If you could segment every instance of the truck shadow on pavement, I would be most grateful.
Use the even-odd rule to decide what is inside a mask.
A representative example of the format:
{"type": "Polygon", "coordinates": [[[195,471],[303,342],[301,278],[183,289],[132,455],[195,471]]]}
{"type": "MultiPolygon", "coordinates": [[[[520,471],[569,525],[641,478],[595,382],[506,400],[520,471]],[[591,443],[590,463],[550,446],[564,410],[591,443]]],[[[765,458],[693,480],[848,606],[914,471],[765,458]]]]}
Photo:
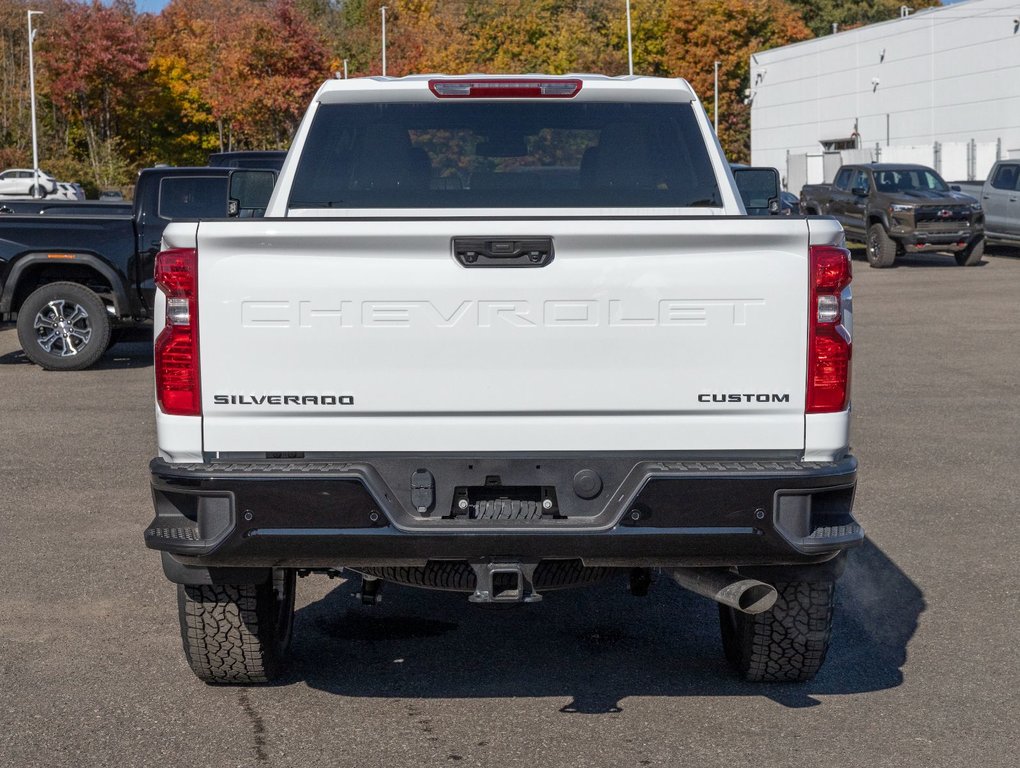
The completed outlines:
{"type": "Polygon", "coordinates": [[[595,588],[548,593],[542,603],[498,608],[471,606],[463,594],[419,591],[387,583],[381,605],[366,608],[357,601],[358,580],[356,576],[297,612],[291,672],[283,685],[304,681],[313,688],[345,696],[403,698],[572,697],[560,713],[602,714],[620,712],[629,696],[764,696],[781,705],[794,708],[820,705],[817,696],[849,694],[894,688],[902,683],[908,644],[926,605],[921,590],[870,540],[853,552],[840,585],[833,640],[826,665],[814,682],[792,685],[757,685],[737,679],[722,655],[715,604],[680,589],[669,578],[660,575],[647,598],[629,596],[624,578],[613,579],[595,588]]]}
{"type": "Polygon", "coordinates": [[[116,344],[107,350],[103,356],[92,369],[97,370],[111,370],[123,368],[136,368],[151,367],[153,363],[153,347],[151,338],[141,340],[131,340],[116,344]]]}
{"type": "MultiPolygon", "coordinates": [[[[945,253],[912,253],[897,257],[893,265],[884,269],[911,268],[960,268],[951,254],[945,253]]],[[[852,259],[855,263],[855,269],[868,267],[866,249],[863,245],[853,244],[848,244],[852,259]]],[[[987,257],[974,266],[966,268],[984,267],[988,265],[987,257]]]]}
{"type": "MultiPolygon", "coordinates": [[[[133,368],[151,367],[153,363],[152,341],[130,341],[111,346],[97,362],[87,370],[93,371],[114,370],[133,368]]],[[[35,365],[20,348],[0,356],[0,366],[23,365],[35,365]]]]}

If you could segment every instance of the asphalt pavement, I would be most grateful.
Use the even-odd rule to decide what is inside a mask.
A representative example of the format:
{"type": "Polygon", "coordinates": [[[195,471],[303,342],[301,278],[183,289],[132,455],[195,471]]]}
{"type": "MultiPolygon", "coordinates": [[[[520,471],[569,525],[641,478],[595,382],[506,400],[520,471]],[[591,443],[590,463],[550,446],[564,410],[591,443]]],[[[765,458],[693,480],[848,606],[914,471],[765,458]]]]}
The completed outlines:
{"type": "Polygon", "coordinates": [[[1020,631],[1017,578],[1020,445],[1020,259],[995,255],[966,270],[941,256],[914,256],[892,270],[876,271],[855,260],[854,450],[862,462],[856,511],[869,533],[840,583],[834,639],[827,664],[815,681],[792,686],[747,684],[734,677],[721,656],[715,606],[660,577],[645,599],[630,596],[622,579],[590,589],[549,594],[543,603],[500,611],[472,606],[462,596],[387,586],[381,606],[365,608],[353,598],[358,583],[315,576],[300,581],[291,674],[272,687],[208,687],[191,676],[181,649],[174,592],[140,535],[152,516],[146,463],[155,453],[151,354],[144,343],[116,345],[93,371],[51,374],[32,365],[20,354],[14,329],[0,330],[0,766],[306,766],[553,766],[981,766],[1015,766],[1016,725],[1020,718],[1017,642],[1020,631]]]}

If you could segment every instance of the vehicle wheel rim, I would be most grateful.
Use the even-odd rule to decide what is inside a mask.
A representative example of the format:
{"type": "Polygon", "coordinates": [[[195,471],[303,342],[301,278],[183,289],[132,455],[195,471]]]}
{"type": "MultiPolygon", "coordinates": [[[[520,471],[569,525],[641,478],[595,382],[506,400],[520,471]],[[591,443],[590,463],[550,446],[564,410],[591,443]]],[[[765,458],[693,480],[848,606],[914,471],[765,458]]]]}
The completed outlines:
{"type": "Polygon", "coordinates": [[[869,235],[868,246],[868,251],[873,260],[877,260],[879,256],[879,244],[877,235],[873,233],[874,234],[869,235]]]}
{"type": "Polygon", "coordinates": [[[61,299],[55,299],[47,304],[37,313],[34,323],[38,344],[46,353],[62,357],[70,357],[79,354],[91,340],[92,329],[88,313],[81,305],[61,299]]]}

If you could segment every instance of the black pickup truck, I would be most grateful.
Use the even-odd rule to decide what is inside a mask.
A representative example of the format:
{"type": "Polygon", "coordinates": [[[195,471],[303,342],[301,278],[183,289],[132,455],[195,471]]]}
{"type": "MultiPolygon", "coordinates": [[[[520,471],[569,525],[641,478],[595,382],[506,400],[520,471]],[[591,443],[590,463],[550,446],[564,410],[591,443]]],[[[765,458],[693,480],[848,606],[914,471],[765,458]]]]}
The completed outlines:
{"type": "Polygon", "coordinates": [[[46,198],[30,199],[6,200],[0,203],[0,215],[25,214],[70,215],[131,215],[133,208],[132,203],[127,201],[75,200],[55,200],[46,198]]]}
{"type": "Polygon", "coordinates": [[[132,209],[98,204],[64,210],[60,206],[25,209],[10,205],[12,213],[0,214],[0,322],[17,322],[19,340],[28,359],[49,370],[80,370],[93,365],[124,330],[151,323],[154,289],[153,267],[164,229],[171,221],[261,215],[275,183],[275,171],[220,168],[184,168],[162,167],[140,171],[132,209]]]}

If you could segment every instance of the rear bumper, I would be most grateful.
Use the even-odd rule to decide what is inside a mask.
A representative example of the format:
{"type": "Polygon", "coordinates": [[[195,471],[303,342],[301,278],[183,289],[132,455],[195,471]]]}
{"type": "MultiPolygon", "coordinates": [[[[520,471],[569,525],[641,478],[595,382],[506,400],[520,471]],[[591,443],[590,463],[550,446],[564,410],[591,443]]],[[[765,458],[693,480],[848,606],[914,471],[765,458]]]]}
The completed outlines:
{"type": "Polygon", "coordinates": [[[155,458],[150,466],[156,516],[145,532],[146,545],[169,555],[178,565],[203,568],[325,568],[390,565],[420,566],[431,560],[538,562],[545,559],[581,559],[586,565],[627,567],[793,565],[824,562],[863,540],[863,531],[852,516],[857,464],[852,456],[837,462],[757,461],[658,461],[622,457],[462,458],[400,457],[348,462],[170,464],[155,458]],[[487,480],[497,475],[506,486],[520,486],[523,478],[555,492],[554,519],[524,522],[448,519],[457,483],[473,485],[476,476],[487,480]],[[410,475],[425,465],[435,476],[435,502],[427,513],[419,513],[410,505],[410,475]],[[578,496],[571,481],[579,468],[593,469],[604,483],[602,493],[588,501],[578,496]]]}

